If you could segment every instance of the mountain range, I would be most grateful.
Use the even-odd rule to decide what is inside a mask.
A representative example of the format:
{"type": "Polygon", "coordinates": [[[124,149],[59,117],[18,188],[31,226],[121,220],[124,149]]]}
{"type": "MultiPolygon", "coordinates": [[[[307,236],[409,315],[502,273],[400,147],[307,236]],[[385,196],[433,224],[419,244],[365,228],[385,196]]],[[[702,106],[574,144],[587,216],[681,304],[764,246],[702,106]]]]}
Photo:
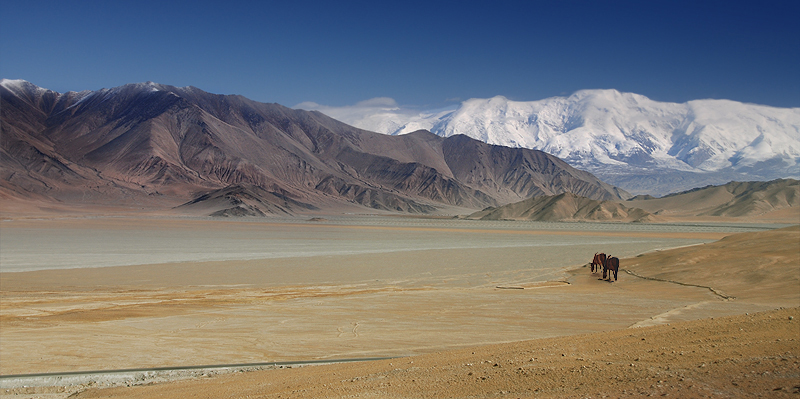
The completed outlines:
{"type": "Polygon", "coordinates": [[[722,100],[698,100],[681,103],[658,102],[641,95],[610,90],[583,90],[566,97],[556,97],[535,101],[513,101],[501,96],[485,99],[469,99],[454,108],[428,112],[410,112],[387,100],[366,103],[360,108],[323,108],[311,103],[297,105],[320,110],[333,117],[362,128],[392,135],[404,134],[421,128],[443,137],[462,134],[490,144],[542,150],[563,159],[573,166],[591,172],[603,180],[636,194],[664,195],[710,184],[717,185],[733,181],[769,180],[789,177],[800,178],[800,108],[779,108],[722,100]]]}
{"type": "Polygon", "coordinates": [[[552,195],[568,192],[599,200],[627,198],[631,195],[543,151],[492,145],[459,134],[444,138],[423,130],[393,137],[356,128],[317,112],[292,109],[280,105],[256,102],[240,96],[211,94],[194,87],[176,87],[149,82],[93,91],[58,93],[21,80],[1,80],[0,89],[0,194],[7,209],[13,204],[40,208],[87,207],[171,208],[181,212],[221,216],[306,213],[333,209],[372,210],[433,213],[448,209],[484,209],[540,195],[552,195]]]}

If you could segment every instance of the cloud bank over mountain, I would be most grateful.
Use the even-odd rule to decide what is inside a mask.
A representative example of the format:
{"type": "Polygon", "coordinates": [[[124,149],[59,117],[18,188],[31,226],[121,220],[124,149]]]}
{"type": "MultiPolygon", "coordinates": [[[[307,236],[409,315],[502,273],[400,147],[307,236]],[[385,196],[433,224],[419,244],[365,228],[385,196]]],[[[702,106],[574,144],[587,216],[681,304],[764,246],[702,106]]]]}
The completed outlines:
{"type": "Polygon", "coordinates": [[[432,124],[437,120],[450,114],[458,108],[457,104],[447,107],[430,110],[422,110],[417,107],[404,106],[397,103],[394,99],[387,97],[377,97],[346,106],[329,106],[311,102],[304,102],[296,105],[292,108],[321,112],[333,118],[365,130],[394,135],[410,133],[419,130],[431,130],[432,124]]]}

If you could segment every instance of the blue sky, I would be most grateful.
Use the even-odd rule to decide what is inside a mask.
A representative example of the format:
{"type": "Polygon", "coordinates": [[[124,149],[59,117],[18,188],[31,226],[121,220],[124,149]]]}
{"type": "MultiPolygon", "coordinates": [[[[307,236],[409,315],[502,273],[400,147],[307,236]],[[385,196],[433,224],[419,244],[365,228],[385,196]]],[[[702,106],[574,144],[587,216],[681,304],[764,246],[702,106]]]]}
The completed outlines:
{"type": "Polygon", "coordinates": [[[641,94],[659,101],[683,102],[694,99],[717,98],[785,107],[800,106],[800,1],[523,1],[472,2],[394,1],[70,1],[0,0],[0,77],[26,80],[55,91],[92,90],[148,80],[178,86],[192,85],[213,93],[243,95],[254,100],[291,106],[308,101],[340,107],[376,97],[389,97],[406,107],[437,108],[470,98],[483,98],[502,95],[514,100],[531,101],[585,89],[609,88],[641,94]]]}

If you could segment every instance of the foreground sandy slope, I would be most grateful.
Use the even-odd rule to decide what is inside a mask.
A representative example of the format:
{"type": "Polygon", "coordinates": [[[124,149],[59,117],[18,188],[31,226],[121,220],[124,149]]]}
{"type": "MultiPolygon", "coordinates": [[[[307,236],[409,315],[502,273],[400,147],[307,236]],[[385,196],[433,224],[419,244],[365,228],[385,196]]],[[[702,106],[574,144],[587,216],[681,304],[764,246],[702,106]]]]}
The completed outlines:
{"type": "Polygon", "coordinates": [[[558,398],[664,396],[684,398],[703,397],[797,397],[800,385],[800,309],[792,308],[754,314],[677,323],[666,325],[488,346],[375,362],[273,370],[157,385],[106,389],[91,389],[73,396],[79,398],[222,398],[344,398],[355,397],[378,398],[443,398],[447,397],[482,398],[558,398]]]}
{"type": "Polygon", "coordinates": [[[681,283],[702,285],[712,287],[722,296],[733,296],[745,302],[794,305],[800,296],[800,225],[772,231],[732,235],[713,243],[682,248],[677,250],[649,253],[625,262],[625,268],[639,275],[681,283]]]}
{"type": "MultiPolygon", "coordinates": [[[[780,230],[737,235],[714,243],[651,253],[622,262],[638,275],[659,280],[639,279],[645,288],[694,285],[715,298],[669,311],[652,319],[652,324],[671,323],[610,331],[483,346],[375,362],[271,370],[155,385],[84,390],[74,396],[79,398],[222,397],[257,397],[270,398],[303,397],[487,397],[618,397],[646,395],[680,397],[796,397],[800,390],[800,247],[800,226],[780,230]],[[763,312],[676,322],[676,313],[713,314],[709,304],[714,302],[758,305],[775,309],[763,312]]],[[[601,313],[613,308],[614,296],[599,290],[593,298],[593,312],[601,313]]],[[[596,278],[584,268],[576,270],[570,281],[573,287],[598,283],[596,278]]]]}

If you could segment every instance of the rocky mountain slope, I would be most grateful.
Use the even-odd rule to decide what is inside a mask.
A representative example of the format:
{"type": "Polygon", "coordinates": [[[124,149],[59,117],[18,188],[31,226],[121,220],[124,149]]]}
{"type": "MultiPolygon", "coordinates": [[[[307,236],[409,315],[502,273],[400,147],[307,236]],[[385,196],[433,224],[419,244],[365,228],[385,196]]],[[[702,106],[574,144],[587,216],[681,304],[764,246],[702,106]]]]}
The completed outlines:
{"type": "Polygon", "coordinates": [[[184,207],[231,214],[301,212],[345,206],[404,212],[431,212],[448,207],[476,209],[518,201],[536,195],[550,195],[569,192],[596,199],[622,199],[630,195],[541,151],[490,145],[461,135],[443,138],[424,131],[398,136],[389,136],[358,129],[316,112],[289,109],[277,104],[259,103],[240,96],[214,95],[193,87],[180,88],[148,82],[95,91],[57,93],[24,81],[3,80],[0,86],[2,120],[0,146],[0,195],[7,199],[35,200],[52,204],[108,204],[141,207],[171,207],[190,202],[184,207]]]}
{"type": "Polygon", "coordinates": [[[767,180],[790,177],[800,178],[800,108],[785,109],[723,100],[698,100],[680,104],[654,101],[644,96],[612,90],[583,90],[566,97],[557,97],[536,101],[512,101],[501,96],[487,99],[469,99],[454,109],[428,112],[410,112],[390,103],[382,107],[374,105],[358,113],[351,110],[317,107],[333,117],[360,127],[389,134],[401,134],[418,129],[425,129],[444,137],[461,134],[489,143],[512,147],[538,149],[558,156],[574,166],[593,173],[602,179],[637,194],[642,193],[661,195],[710,184],[723,184],[729,181],[767,180]]]}

